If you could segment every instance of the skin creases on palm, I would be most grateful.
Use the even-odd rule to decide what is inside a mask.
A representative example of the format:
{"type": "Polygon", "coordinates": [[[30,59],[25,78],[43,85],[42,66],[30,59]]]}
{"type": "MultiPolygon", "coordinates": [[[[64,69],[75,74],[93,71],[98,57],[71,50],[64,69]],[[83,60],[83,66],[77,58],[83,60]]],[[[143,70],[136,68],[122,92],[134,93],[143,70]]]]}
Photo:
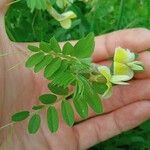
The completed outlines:
{"type": "MultiPolygon", "coordinates": [[[[5,31],[4,24],[4,16],[2,12],[0,15],[0,55],[6,54],[6,56],[0,57],[0,97],[1,95],[0,104],[0,127],[10,122],[11,115],[17,111],[22,110],[26,110],[31,109],[31,106],[36,104],[39,95],[47,90],[46,86],[47,81],[45,81],[41,75],[35,75],[32,71],[25,68],[24,63],[22,63],[18,66],[10,70],[9,69],[15,65],[25,60],[27,56],[25,51],[27,50],[27,44],[21,43],[15,43],[10,41],[7,36],[5,31]]],[[[0,148],[4,149],[8,146],[16,150],[21,149],[31,149],[35,148],[40,149],[49,149],[49,145],[53,146],[56,144],[55,148],[59,149],[59,145],[63,145],[62,149],[68,148],[69,149],[73,146],[76,149],[77,142],[74,133],[73,129],[67,127],[63,124],[61,125],[60,130],[56,135],[46,134],[50,132],[47,130],[46,124],[42,125],[41,129],[42,131],[35,137],[31,137],[33,136],[27,134],[25,129],[27,125],[26,123],[21,123],[13,127],[13,137],[11,138],[13,145],[8,144],[9,140],[10,133],[10,128],[7,128],[2,131],[0,135],[0,148]],[[70,139],[70,148],[67,146],[67,140],[62,140],[64,135],[66,133],[66,138],[70,139]],[[47,144],[47,139],[51,139],[52,143],[47,144]],[[26,144],[30,142],[32,140],[31,144],[26,144]],[[36,142],[36,145],[32,144],[36,142]],[[62,134],[61,129],[63,132],[62,134]]],[[[46,123],[46,120],[42,121],[46,123]]]]}
{"type": "MultiPolygon", "coordinates": [[[[39,93],[43,90],[42,78],[38,76],[37,78],[31,71],[29,71],[25,68],[23,63],[13,69],[9,70],[11,67],[23,61],[26,57],[26,53],[23,52],[26,46],[23,44],[19,44],[11,42],[8,38],[5,31],[4,26],[4,17],[3,12],[0,12],[0,55],[6,54],[6,56],[0,57],[0,98],[0,126],[2,126],[10,122],[10,118],[11,114],[19,110],[24,109],[30,109],[31,105],[36,103],[37,97],[39,93]]],[[[4,138],[3,136],[7,131],[8,130],[4,130],[4,134],[0,134],[0,144],[4,138]]],[[[0,5],[4,4],[0,2],[0,5]]]]}

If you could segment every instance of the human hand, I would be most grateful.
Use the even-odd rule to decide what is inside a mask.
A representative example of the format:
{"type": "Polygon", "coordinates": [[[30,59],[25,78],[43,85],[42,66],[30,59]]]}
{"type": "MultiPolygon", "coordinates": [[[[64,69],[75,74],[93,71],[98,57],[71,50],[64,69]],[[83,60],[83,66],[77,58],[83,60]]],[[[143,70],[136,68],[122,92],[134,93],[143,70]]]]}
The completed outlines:
{"type": "MultiPolygon", "coordinates": [[[[105,113],[101,116],[97,116],[90,110],[89,114],[92,118],[77,124],[71,128],[67,127],[63,122],[60,114],[60,127],[57,133],[51,134],[48,130],[45,123],[44,113],[43,111],[42,124],[39,133],[33,136],[27,134],[25,130],[26,126],[26,122],[14,126],[13,138],[13,145],[10,147],[17,150],[20,149],[58,149],[67,150],[86,149],[93,145],[134,127],[146,120],[150,118],[150,95],[149,91],[150,87],[150,70],[149,72],[150,63],[149,59],[150,53],[144,50],[150,47],[150,31],[145,29],[131,29],[114,32],[96,38],[96,47],[93,56],[93,61],[103,64],[108,64],[110,63],[106,60],[113,55],[115,47],[119,46],[130,49],[140,54],[139,60],[144,63],[145,71],[136,75],[134,80],[130,82],[130,85],[126,86],[118,86],[114,87],[113,94],[111,98],[103,101],[105,113]]],[[[0,58],[0,93],[1,97],[0,102],[0,126],[1,126],[9,122],[10,116],[15,112],[22,109],[30,109],[32,105],[37,103],[38,96],[42,93],[47,91],[49,89],[46,88],[47,82],[41,75],[37,75],[25,68],[23,64],[22,64],[11,70],[8,69],[26,58],[26,51],[28,43],[15,43],[10,41],[7,36],[4,27],[4,13],[6,9],[3,9],[0,13],[0,53],[10,53],[10,55],[0,58]]],[[[8,135],[8,131],[4,130],[0,136],[0,140],[3,144],[5,141],[6,135],[8,135]]],[[[5,8],[4,0],[2,4],[0,2],[0,8],[5,8]]],[[[76,115],[76,122],[80,122],[78,115],[76,115]]],[[[59,110],[59,102],[57,106],[59,110]]]]}

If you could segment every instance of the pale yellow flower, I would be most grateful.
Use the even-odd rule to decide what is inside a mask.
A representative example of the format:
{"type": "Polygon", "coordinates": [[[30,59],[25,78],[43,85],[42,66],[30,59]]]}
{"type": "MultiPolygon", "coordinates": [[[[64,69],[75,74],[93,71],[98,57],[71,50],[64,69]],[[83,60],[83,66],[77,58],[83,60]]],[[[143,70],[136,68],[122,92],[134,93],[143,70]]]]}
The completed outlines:
{"type": "Polygon", "coordinates": [[[142,63],[138,61],[134,61],[136,57],[135,58],[135,54],[127,49],[124,49],[120,47],[119,47],[115,49],[114,61],[113,66],[114,75],[127,75],[130,81],[131,77],[132,79],[134,75],[134,71],[143,71],[143,65],[142,63]]]}

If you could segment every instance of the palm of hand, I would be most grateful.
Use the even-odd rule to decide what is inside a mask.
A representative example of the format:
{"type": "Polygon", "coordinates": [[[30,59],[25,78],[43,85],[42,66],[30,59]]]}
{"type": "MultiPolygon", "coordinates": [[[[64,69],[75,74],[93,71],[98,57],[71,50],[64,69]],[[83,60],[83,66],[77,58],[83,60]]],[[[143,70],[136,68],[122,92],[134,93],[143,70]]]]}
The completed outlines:
{"type": "MultiPolygon", "coordinates": [[[[121,132],[136,126],[145,120],[150,118],[150,96],[149,92],[150,86],[150,72],[149,70],[150,62],[148,62],[150,56],[149,52],[144,52],[144,50],[150,47],[150,31],[143,29],[134,29],[130,30],[127,30],[115,32],[111,34],[106,35],[96,38],[96,47],[95,52],[93,56],[94,61],[101,63],[109,63],[104,60],[113,54],[113,51],[116,46],[120,46],[130,48],[140,53],[140,59],[144,62],[145,66],[145,73],[136,75],[136,79],[130,83],[130,86],[126,86],[120,87],[118,86],[114,88],[114,94],[110,99],[103,102],[105,111],[105,114],[101,116],[95,116],[90,110],[89,115],[94,117],[76,125],[72,128],[70,128],[65,125],[60,117],[61,124],[59,130],[56,134],[51,134],[48,130],[46,126],[46,122],[44,119],[45,115],[43,114],[43,119],[41,129],[37,135],[33,136],[27,134],[25,130],[26,124],[16,125],[14,131],[14,149],[51,149],[85,149],[99,142],[107,139],[121,132]]],[[[22,109],[30,109],[32,105],[37,103],[37,99],[39,95],[47,90],[46,87],[47,83],[42,77],[42,75],[36,75],[29,70],[25,68],[23,64],[20,65],[14,69],[9,70],[10,67],[26,58],[25,52],[27,44],[20,44],[9,41],[5,32],[3,21],[4,12],[0,12],[0,49],[2,53],[11,53],[15,52],[14,54],[0,58],[0,69],[1,67],[0,76],[0,93],[1,97],[0,114],[1,115],[0,120],[1,123],[0,126],[9,122],[9,117],[12,113],[22,109]]],[[[79,121],[78,116],[76,116],[76,120],[79,121]]],[[[59,110],[59,103],[58,108],[59,110]]]]}

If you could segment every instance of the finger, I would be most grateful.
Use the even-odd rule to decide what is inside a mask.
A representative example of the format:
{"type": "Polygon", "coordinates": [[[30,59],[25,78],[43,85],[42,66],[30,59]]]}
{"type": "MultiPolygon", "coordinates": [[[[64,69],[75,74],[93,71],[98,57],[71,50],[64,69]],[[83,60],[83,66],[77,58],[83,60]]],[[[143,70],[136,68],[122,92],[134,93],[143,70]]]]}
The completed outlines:
{"type": "Polygon", "coordinates": [[[81,149],[86,149],[98,143],[108,139],[120,133],[135,127],[142,123],[143,122],[148,119],[150,119],[150,101],[141,101],[143,102],[139,102],[131,104],[125,107],[119,109],[109,114],[104,115],[93,118],[79,124],[78,124],[72,128],[74,129],[76,136],[77,141],[78,139],[78,145],[79,145],[78,149],[83,150],[81,149]]]}
{"type": "Polygon", "coordinates": [[[9,0],[1,0],[0,3],[0,47],[1,49],[2,45],[5,45],[3,44],[8,45],[10,41],[6,33],[4,19],[5,13],[8,7],[6,4],[11,1],[9,0]]]}
{"type": "Polygon", "coordinates": [[[121,86],[123,85],[118,86],[114,86],[113,88],[113,92],[111,97],[105,100],[104,98],[103,102],[104,108],[105,113],[108,113],[115,110],[119,108],[138,101],[150,99],[149,88],[150,90],[150,80],[146,79],[148,80],[144,79],[146,80],[138,80],[130,81],[128,85],[121,86]]]}
{"type": "MultiPolygon", "coordinates": [[[[134,78],[137,79],[143,79],[150,78],[150,68],[149,70],[150,66],[150,60],[149,62],[150,56],[150,52],[149,51],[145,51],[140,53],[139,54],[139,58],[137,60],[143,63],[144,67],[144,71],[137,73],[139,72],[135,72],[135,74],[134,78]]],[[[105,60],[100,62],[97,64],[103,65],[107,65],[105,66],[111,67],[111,65],[113,62],[109,60],[105,60]]]]}
{"type": "MultiPolygon", "coordinates": [[[[132,103],[135,102],[143,100],[143,101],[149,99],[150,99],[149,88],[150,90],[150,80],[140,80],[136,81],[132,81],[131,80],[130,85],[120,86],[115,86],[113,89],[113,93],[111,97],[107,99],[103,99],[102,102],[103,107],[104,109],[104,113],[108,113],[122,107],[132,103]]],[[[88,118],[93,117],[97,115],[93,112],[93,111],[93,110],[89,108],[88,118]]],[[[75,114],[75,118],[76,122],[82,121],[81,120],[81,119],[77,113],[75,109],[74,111],[76,112],[75,114]]]]}
{"type": "Polygon", "coordinates": [[[135,52],[140,52],[144,50],[149,48],[150,46],[150,30],[141,28],[136,28],[134,29],[129,29],[117,31],[101,36],[97,37],[96,40],[96,46],[95,51],[93,55],[93,59],[96,63],[97,62],[110,58],[108,57],[112,57],[115,49],[116,47],[120,46],[124,48],[127,48],[135,52]]]}
{"type": "Polygon", "coordinates": [[[13,0],[1,0],[0,3],[0,13],[3,13],[3,15],[6,11],[8,7],[8,3],[9,3],[13,0]]]}

